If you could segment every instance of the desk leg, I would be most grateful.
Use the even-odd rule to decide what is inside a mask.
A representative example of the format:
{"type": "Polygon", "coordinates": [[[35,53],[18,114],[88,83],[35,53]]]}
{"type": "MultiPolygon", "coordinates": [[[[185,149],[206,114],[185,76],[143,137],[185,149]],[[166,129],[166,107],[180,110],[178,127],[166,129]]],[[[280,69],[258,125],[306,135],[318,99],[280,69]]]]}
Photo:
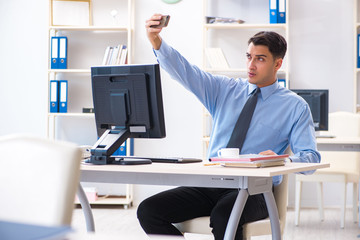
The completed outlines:
{"type": "Polygon", "coordinates": [[[268,191],[270,192],[265,192],[263,193],[266,203],[268,211],[271,224],[272,235],[272,239],[276,240],[280,240],[281,238],[280,226],[279,217],[277,209],[277,206],[272,191],[268,191]]]}
{"type": "Polygon", "coordinates": [[[240,189],[237,197],[232,210],[227,226],[224,237],[224,240],[233,240],[235,237],[238,226],[242,212],[246,202],[249,195],[247,189],[240,189]]]}
{"type": "Polygon", "coordinates": [[[80,183],[79,184],[77,192],[77,196],[79,200],[81,207],[82,207],[85,218],[87,230],[89,232],[95,232],[95,225],[93,216],[90,204],[89,203],[85,193],[80,183]]]}

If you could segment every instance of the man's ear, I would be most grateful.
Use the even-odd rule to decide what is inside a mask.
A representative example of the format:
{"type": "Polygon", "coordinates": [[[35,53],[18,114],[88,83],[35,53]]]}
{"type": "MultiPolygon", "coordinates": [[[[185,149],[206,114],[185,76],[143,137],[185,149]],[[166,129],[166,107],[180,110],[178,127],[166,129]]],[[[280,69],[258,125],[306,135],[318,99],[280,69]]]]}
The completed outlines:
{"type": "Polygon", "coordinates": [[[281,68],[283,60],[282,58],[277,58],[275,61],[275,70],[277,71],[281,68]]]}

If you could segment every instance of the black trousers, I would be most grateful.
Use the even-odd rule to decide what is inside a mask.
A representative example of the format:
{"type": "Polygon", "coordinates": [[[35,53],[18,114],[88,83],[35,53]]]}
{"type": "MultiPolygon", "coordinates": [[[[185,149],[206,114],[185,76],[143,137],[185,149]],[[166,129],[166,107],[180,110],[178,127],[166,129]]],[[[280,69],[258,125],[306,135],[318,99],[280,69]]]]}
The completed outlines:
{"type": "MultiPolygon", "coordinates": [[[[172,224],[203,216],[210,216],[210,224],[215,240],[223,240],[228,220],[238,193],[238,189],[207,188],[189,187],[179,187],[155,195],[143,201],[139,206],[137,212],[137,216],[142,227],[147,234],[155,234],[182,235],[172,224]]],[[[235,239],[242,240],[242,225],[246,223],[259,220],[268,217],[268,213],[263,194],[249,196],[246,203],[240,220],[235,239]]]]}

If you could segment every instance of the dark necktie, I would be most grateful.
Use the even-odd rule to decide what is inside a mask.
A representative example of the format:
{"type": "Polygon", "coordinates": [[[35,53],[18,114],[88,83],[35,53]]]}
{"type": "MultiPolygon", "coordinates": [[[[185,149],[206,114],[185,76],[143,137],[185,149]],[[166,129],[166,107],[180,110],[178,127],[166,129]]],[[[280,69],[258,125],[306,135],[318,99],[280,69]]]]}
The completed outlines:
{"type": "Polygon", "coordinates": [[[258,97],[258,93],[260,92],[260,88],[256,88],[252,95],[249,98],[245,104],[240,114],[229,141],[227,145],[227,148],[239,148],[240,153],[249,127],[256,105],[258,97]]]}

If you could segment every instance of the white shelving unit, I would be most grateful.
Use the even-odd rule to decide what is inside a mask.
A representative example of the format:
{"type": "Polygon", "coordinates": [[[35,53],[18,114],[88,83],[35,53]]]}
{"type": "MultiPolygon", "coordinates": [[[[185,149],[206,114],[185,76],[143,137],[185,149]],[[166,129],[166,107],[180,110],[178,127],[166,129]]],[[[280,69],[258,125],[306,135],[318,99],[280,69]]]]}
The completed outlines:
{"type": "MultiPolygon", "coordinates": [[[[212,0],[203,0],[203,70],[216,74],[224,74],[233,77],[246,77],[247,69],[246,70],[245,54],[247,47],[247,42],[249,38],[259,31],[274,31],[283,35],[287,41],[288,52],[290,48],[289,35],[289,0],[286,0],[286,23],[282,24],[269,24],[269,0],[257,1],[251,4],[262,4],[252,7],[253,15],[248,15],[250,20],[244,19],[240,16],[236,16],[218,15],[227,13],[216,12],[221,8],[221,4],[234,4],[234,10],[233,14],[237,14],[238,10],[243,7],[241,4],[245,2],[240,0],[235,2],[233,1],[228,3],[224,1],[220,3],[212,0]],[[209,47],[221,48],[229,64],[229,68],[220,68],[214,69],[210,67],[205,51],[209,47]],[[231,17],[238,18],[246,21],[242,24],[230,23],[219,23],[209,24],[205,21],[207,16],[218,17],[231,17]],[[255,15],[262,16],[258,21],[254,17],[255,15]],[[240,62],[239,59],[245,59],[240,62]]],[[[210,138],[211,128],[211,116],[204,107],[203,114],[203,157],[205,160],[210,138]]],[[[286,80],[286,87],[289,87],[289,53],[287,53],[282,66],[278,73],[278,78],[286,80]]],[[[248,5],[243,13],[248,12],[252,6],[248,5]]]]}
{"type": "MultiPolygon", "coordinates": [[[[129,193],[124,196],[110,195],[100,195],[96,201],[90,201],[88,202],[92,205],[123,205],[125,209],[127,209],[133,205],[133,194],[132,196],[133,190],[133,185],[129,184],[126,184],[126,192],[129,193]]],[[[78,200],[74,203],[76,204],[80,204],[80,202],[78,200]]]]}
{"type": "MultiPolygon", "coordinates": [[[[50,113],[50,91],[47,99],[48,104],[47,123],[47,134],[48,138],[57,139],[56,133],[56,129],[61,127],[57,120],[60,118],[94,118],[94,114],[90,113],[82,113],[82,107],[93,107],[91,88],[90,66],[100,65],[106,48],[109,45],[114,46],[118,44],[126,44],[128,51],[127,62],[132,63],[133,54],[134,0],[121,0],[117,1],[111,0],[104,2],[97,0],[49,0],[50,12],[48,41],[49,39],[48,70],[48,89],[50,89],[50,80],[57,80],[64,79],[68,80],[68,113],[50,113]],[[89,3],[89,18],[88,25],[55,25],[53,20],[55,8],[53,2],[58,2],[89,3]],[[68,58],[67,69],[51,69],[50,58],[51,60],[51,36],[68,36],[68,58]],[[122,10],[128,15],[125,19],[121,11],[120,15],[121,19],[117,22],[113,21],[107,25],[97,23],[95,14],[96,8],[103,7],[103,5],[111,6],[115,9],[122,10]],[[87,93],[85,99],[77,97],[79,89],[87,93]],[[77,89],[72,89],[73,84],[77,89]],[[90,45],[95,42],[95,46],[90,45]],[[82,101],[80,103],[75,101],[82,101]]],[[[95,202],[91,202],[91,204],[119,204],[127,207],[132,205],[133,197],[133,192],[132,185],[126,185],[126,196],[116,197],[107,195],[101,197],[95,202]]],[[[127,153],[130,153],[130,141],[128,141],[127,148],[127,153]]],[[[110,19],[110,11],[108,11],[106,17],[110,19]]],[[[104,9],[100,9],[104,13],[104,9]]]]}
{"type": "Polygon", "coordinates": [[[359,86],[360,86],[358,82],[360,78],[359,79],[360,72],[360,68],[357,67],[358,61],[359,50],[358,47],[358,34],[360,34],[360,22],[359,18],[360,16],[359,11],[360,3],[359,5],[359,0],[354,0],[354,51],[354,83],[353,81],[354,87],[354,105],[353,110],[355,113],[360,112],[360,101],[359,86]]]}

